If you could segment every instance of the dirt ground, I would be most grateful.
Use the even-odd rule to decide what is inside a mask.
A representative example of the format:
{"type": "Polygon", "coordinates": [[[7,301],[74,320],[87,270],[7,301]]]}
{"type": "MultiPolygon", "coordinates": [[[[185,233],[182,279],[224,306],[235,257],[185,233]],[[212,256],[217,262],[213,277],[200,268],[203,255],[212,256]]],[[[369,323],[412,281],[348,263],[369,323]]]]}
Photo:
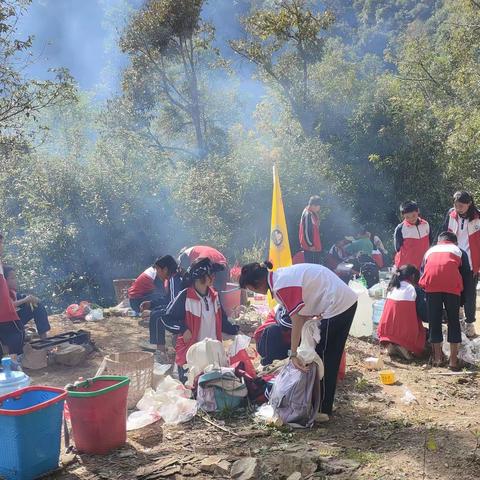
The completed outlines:
{"type": "MultiPolygon", "coordinates": [[[[180,480],[190,478],[286,479],[292,474],[291,479],[312,478],[387,480],[428,478],[441,480],[476,479],[480,477],[480,426],[479,381],[476,375],[443,376],[438,374],[449,370],[425,368],[425,362],[407,364],[385,358],[386,365],[394,369],[399,382],[392,386],[383,386],[379,381],[377,372],[366,370],[363,361],[366,357],[378,355],[379,347],[370,342],[350,338],[347,345],[347,372],[345,380],[338,387],[335,413],[328,423],[319,424],[310,430],[292,431],[262,426],[254,423],[252,411],[244,411],[233,417],[214,420],[215,426],[198,417],[188,423],[177,426],[167,426],[157,422],[154,426],[129,434],[128,445],[105,457],[80,455],[60,471],[47,477],[53,479],[138,479],[150,480],[168,478],[180,480]],[[414,394],[418,402],[407,406],[401,401],[407,387],[414,394]]],[[[77,379],[94,375],[104,355],[112,352],[136,349],[147,338],[148,330],[139,326],[136,319],[111,317],[101,322],[73,325],[57,316],[51,319],[55,332],[84,328],[90,331],[100,351],[89,359],[81,368],[51,367],[42,371],[28,372],[35,384],[62,386],[77,379]]]]}

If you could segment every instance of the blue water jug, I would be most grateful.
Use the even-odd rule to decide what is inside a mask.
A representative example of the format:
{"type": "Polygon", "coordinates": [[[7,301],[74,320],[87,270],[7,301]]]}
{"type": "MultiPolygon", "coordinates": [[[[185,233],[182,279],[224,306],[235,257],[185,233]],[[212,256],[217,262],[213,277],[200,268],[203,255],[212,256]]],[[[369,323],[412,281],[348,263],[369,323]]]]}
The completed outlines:
{"type": "Polygon", "coordinates": [[[372,310],[372,317],[373,331],[372,336],[374,340],[378,340],[377,334],[377,330],[383,311],[385,304],[386,299],[381,299],[374,302],[372,310]]]}
{"type": "Polygon", "coordinates": [[[12,371],[12,359],[9,357],[4,357],[1,362],[3,370],[0,374],[0,396],[5,395],[12,392],[30,385],[30,378],[24,372],[20,371],[12,371]]]}

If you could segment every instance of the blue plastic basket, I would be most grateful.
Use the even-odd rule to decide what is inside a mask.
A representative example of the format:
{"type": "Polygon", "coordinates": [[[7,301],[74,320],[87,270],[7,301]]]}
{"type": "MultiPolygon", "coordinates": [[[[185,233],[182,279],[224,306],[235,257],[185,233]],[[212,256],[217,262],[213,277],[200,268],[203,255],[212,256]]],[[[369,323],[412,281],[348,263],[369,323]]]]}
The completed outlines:
{"type": "Polygon", "coordinates": [[[67,394],[65,390],[56,388],[35,386],[21,389],[4,396],[0,397],[0,478],[7,480],[31,480],[58,468],[64,400],[67,394]]]}

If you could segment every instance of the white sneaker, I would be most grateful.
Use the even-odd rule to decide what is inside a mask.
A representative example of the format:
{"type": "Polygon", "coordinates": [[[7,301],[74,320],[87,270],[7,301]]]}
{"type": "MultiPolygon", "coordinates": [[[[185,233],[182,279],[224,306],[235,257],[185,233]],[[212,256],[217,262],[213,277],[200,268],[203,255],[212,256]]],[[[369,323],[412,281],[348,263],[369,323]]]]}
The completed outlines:
{"type": "Polygon", "coordinates": [[[475,327],[474,323],[465,323],[465,333],[468,338],[472,338],[477,336],[476,335],[475,327]]]}

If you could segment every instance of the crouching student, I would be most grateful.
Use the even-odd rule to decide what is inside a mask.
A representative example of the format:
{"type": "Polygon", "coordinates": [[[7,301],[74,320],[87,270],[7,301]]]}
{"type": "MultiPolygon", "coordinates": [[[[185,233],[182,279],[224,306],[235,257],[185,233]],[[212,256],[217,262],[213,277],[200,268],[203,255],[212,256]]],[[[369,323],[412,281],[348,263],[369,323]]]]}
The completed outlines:
{"type": "Polygon", "coordinates": [[[377,331],[379,341],[386,346],[390,355],[399,356],[406,360],[412,360],[414,356],[420,356],[424,353],[426,342],[426,330],[421,322],[427,322],[425,294],[418,286],[420,274],[416,267],[412,265],[403,265],[393,275],[389,284],[387,298],[377,331]]]}
{"type": "Polygon", "coordinates": [[[450,344],[450,353],[449,368],[454,371],[461,371],[462,365],[458,358],[458,349],[461,342],[461,331],[459,317],[459,313],[464,280],[470,273],[469,263],[467,254],[458,247],[456,235],[450,232],[443,232],[439,235],[437,245],[429,249],[425,255],[423,273],[419,283],[426,293],[427,305],[427,314],[429,323],[430,341],[433,351],[433,366],[442,366],[444,362],[442,350],[443,337],[442,330],[442,321],[443,307],[447,312],[448,331],[447,340],[450,344]]]}
{"type": "Polygon", "coordinates": [[[235,336],[239,332],[239,327],[230,323],[220,304],[217,292],[212,288],[215,271],[223,267],[215,264],[209,258],[197,258],[186,271],[185,281],[188,286],[179,294],[161,318],[167,330],[178,335],[176,345],[176,364],[178,368],[180,380],[185,383],[186,377],[183,367],[186,363],[186,355],[189,348],[194,344],[208,338],[222,341],[222,332],[235,336]]]}
{"type": "Polygon", "coordinates": [[[138,314],[143,310],[139,307],[146,302],[157,301],[166,296],[165,283],[177,270],[177,264],[174,258],[170,255],[166,255],[158,258],[152,266],[148,268],[141,274],[137,278],[128,290],[128,296],[131,308],[138,314]]]}
{"type": "Polygon", "coordinates": [[[282,360],[288,358],[290,348],[292,324],[291,319],[284,306],[277,305],[275,309],[271,310],[265,322],[257,328],[253,335],[256,343],[257,350],[262,358],[261,365],[269,365],[276,360],[282,360]]]}
{"type": "Polygon", "coordinates": [[[42,339],[47,338],[47,332],[51,329],[48,318],[48,314],[45,308],[38,298],[32,295],[28,295],[17,293],[18,288],[16,275],[14,269],[8,266],[4,266],[4,276],[8,286],[11,299],[17,311],[20,320],[24,327],[33,319],[39,336],[42,339]]]}
{"type": "Polygon", "coordinates": [[[1,260],[3,253],[3,236],[0,234],[0,340],[1,354],[6,355],[19,355],[23,353],[24,335],[24,329],[9,294],[8,286],[4,276],[3,266],[1,260]]]}
{"type": "Polygon", "coordinates": [[[290,358],[293,365],[300,370],[305,372],[309,369],[297,355],[303,325],[310,318],[319,318],[321,339],[316,349],[324,364],[323,394],[321,411],[329,416],[332,412],[338,373],[345,345],[357,306],[357,296],[345,283],[326,267],[306,263],[278,269],[271,273],[273,265],[268,261],[261,264],[253,263],[243,266],[239,283],[241,288],[246,288],[256,293],[266,294],[270,291],[275,300],[284,306],[292,320],[290,358]]]}
{"type": "MultiPolygon", "coordinates": [[[[149,323],[150,343],[157,346],[155,356],[157,362],[161,364],[171,363],[167,354],[165,334],[166,334],[165,327],[161,318],[165,313],[169,305],[173,303],[178,294],[183,290],[184,286],[183,277],[178,270],[169,280],[166,289],[166,296],[160,298],[149,302],[145,302],[141,305],[142,313],[148,308],[150,310],[149,323]]],[[[174,348],[177,340],[175,334],[172,339],[174,348]]]]}

